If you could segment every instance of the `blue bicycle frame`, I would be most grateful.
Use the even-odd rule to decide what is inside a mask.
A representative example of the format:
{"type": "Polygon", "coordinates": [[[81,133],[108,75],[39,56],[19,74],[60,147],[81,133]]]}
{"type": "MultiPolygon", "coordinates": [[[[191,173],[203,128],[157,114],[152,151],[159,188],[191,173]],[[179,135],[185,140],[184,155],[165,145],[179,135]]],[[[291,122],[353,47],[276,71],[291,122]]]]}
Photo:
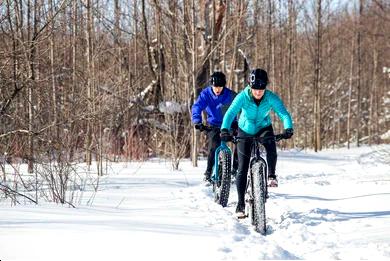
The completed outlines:
{"type": "Polygon", "coordinates": [[[232,154],[231,149],[227,146],[226,142],[222,141],[221,140],[221,145],[216,149],[215,154],[215,161],[213,169],[213,173],[211,177],[211,178],[213,181],[214,182],[219,182],[220,180],[219,173],[218,175],[219,165],[218,167],[219,161],[219,154],[221,151],[225,151],[229,153],[230,155],[232,154]]]}

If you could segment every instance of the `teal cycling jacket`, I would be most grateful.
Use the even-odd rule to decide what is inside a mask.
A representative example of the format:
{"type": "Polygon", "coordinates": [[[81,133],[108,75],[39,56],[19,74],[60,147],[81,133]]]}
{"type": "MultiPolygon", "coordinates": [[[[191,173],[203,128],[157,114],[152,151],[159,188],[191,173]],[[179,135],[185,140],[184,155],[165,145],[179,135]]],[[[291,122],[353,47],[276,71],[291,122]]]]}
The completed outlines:
{"type": "Polygon", "coordinates": [[[258,133],[260,129],[264,128],[272,124],[270,114],[271,109],[275,112],[283,123],[285,129],[289,128],[293,128],[293,124],[292,119],[289,113],[286,109],[281,99],[270,90],[266,90],[258,107],[254,100],[249,86],[248,86],[236,96],[229,108],[225,114],[222,122],[221,129],[226,129],[230,130],[231,125],[237,114],[241,112],[238,123],[239,128],[251,135],[258,133]]]}

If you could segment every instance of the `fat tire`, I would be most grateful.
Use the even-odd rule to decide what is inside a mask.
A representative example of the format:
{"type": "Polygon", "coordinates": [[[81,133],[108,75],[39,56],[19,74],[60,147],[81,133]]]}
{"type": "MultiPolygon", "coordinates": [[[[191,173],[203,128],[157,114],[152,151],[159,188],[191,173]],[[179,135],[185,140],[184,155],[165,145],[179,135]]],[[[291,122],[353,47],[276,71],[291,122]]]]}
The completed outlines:
{"type": "Polygon", "coordinates": [[[218,172],[219,176],[219,181],[216,185],[215,183],[216,189],[214,186],[215,200],[215,201],[223,207],[226,207],[228,203],[229,196],[231,183],[231,155],[229,152],[225,151],[221,151],[218,158],[219,162],[219,168],[218,172]]]}
{"type": "Polygon", "coordinates": [[[263,235],[267,234],[266,233],[266,213],[265,209],[266,195],[266,183],[264,182],[265,178],[264,179],[265,172],[264,174],[265,168],[264,163],[260,161],[253,162],[251,169],[252,182],[253,204],[253,213],[252,217],[253,219],[251,223],[254,225],[256,231],[263,235]]]}

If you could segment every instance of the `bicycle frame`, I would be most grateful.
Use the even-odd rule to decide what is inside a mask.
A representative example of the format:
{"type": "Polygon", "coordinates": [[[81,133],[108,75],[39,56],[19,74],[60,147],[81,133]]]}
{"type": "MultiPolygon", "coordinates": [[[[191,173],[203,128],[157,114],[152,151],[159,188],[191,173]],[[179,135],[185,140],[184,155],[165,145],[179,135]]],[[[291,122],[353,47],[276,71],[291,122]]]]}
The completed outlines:
{"type": "Polygon", "coordinates": [[[277,142],[285,137],[281,134],[265,137],[236,137],[232,140],[236,142],[240,140],[252,140],[251,149],[251,154],[249,163],[249,167],[247,175],[247,181],[245,195],[245,199],[248,203],[245,213],[250,217],[252,225],[254,225],[256,231],[266,236],[266,211],[265,206],[268,196],[268,189],[267,185],[268,173],[268,167],[267,162],[263,156],[265,148],[264,145],[268,139],[273,139],[277,142]]]}
{"type": "Polygon", "coordinates": [[[263,153],[265,150],[264,146],[258,141],[256,140],[253,141],[251,148],[251,158],[250,162],[252,163],[252,161],[256,159],[259,160],[264,161],[262,162],[266,163],[265,159],[262,157],[263,153]]]}
{"type": "Polygon", "coordinates": [[[266,168],[264,173],[266,173],[268,177],[268,166],[266,161],[262,155],[265,150],[263,143],[267,140],[270,139],[275,139],[275,141],[278,141],[282,139],[282,135],[278,134],[270,137],[235,137],[233,143],[237,143],[239,140],[252,139],[253,141],[251,147],[251,153],[250,162],[249,166],[251,167],[253,162],[256,160],[260,160],[261,161],[265,164],[266,168]]]}
{"type": "Polygon", "coordinates": [[[215,182],[219,182],[220,180],[220,178],[218,174],[219,164],[219,159],[218,161],[219,154],[220,152],[225,150],[226,151],[230,154],[232,153],[231,150],[226,143],[227,142],[221,141],[221,145],[216,149],[215,154],[215,159],[213,169],[213,173],[211,177],[211,179],[215,182]]]}

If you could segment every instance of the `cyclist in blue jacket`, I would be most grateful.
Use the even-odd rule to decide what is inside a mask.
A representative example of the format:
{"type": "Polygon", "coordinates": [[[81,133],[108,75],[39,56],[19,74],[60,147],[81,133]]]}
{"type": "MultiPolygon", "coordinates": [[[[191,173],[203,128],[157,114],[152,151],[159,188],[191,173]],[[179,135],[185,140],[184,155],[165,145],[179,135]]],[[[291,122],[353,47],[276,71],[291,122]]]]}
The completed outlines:
{"type": "MultiPolygon", "coordinates": [[[[270,114],[271,109],[275,112],[283,123],[285,129],[284,134],[285,138],[291,138],[293,134],[293,127],[292,118],[279,97],[271,91],[266,89],[268,82],[268,76],[266,71],[262,69],[256,69],[251,72],[249,79],[249,85],[236,96],[224,117],[221,129],[221,140],[226,141],[230,141],[232,137],[229,131],[232,123],[237,114],[241,112],[238,124],[238,137],[245,137],[261,136],[265,137],[274,135],[270,114]]],[[[249,166],[251,145],[253,144],[251,139],[238,142],[237,148],[238,152],[238,168],[236,181],[238,196],[238,202],[236,211],[237,217],[243,217],[245,212],[245,200],[244,200],[247,181],[247,174],[249,166]]],[[[277,187],[278,183],[275,170],[277,159],[276,145],[274,140],[270,139],[268,143],[264,144],[267,153],[268,175],[269,173],[268,186],[273,187],[277,187]]]]}
{"type": "MultiPolygon", "coordinates": [[[[202,122],[202,111],[206,110],[207,118],[207,125],[212,128],[208,133],[208,157],[204,180],[209,183],[212,180],[210,179],[214,162],[214,154],[217,147],[220,146],[221,141],[220,136],[220,129],[224,114],[235,97],[236,93],[230,89],[226,87],[226,78],[223,72],[215,71],[210,78],[210,85],[203,89],[192,107],[192,121],[194,124],[196,129],[204,131],[205,127],[202,122]]],[[[235,160],[233,162],[233,172],[237,167],[237,156],[235,156],[235,160]]],[[[232,118],[232,122],[236,121],[232,118]]],[[[233,128],[234,130],[234,123],[233,128]]]]}

